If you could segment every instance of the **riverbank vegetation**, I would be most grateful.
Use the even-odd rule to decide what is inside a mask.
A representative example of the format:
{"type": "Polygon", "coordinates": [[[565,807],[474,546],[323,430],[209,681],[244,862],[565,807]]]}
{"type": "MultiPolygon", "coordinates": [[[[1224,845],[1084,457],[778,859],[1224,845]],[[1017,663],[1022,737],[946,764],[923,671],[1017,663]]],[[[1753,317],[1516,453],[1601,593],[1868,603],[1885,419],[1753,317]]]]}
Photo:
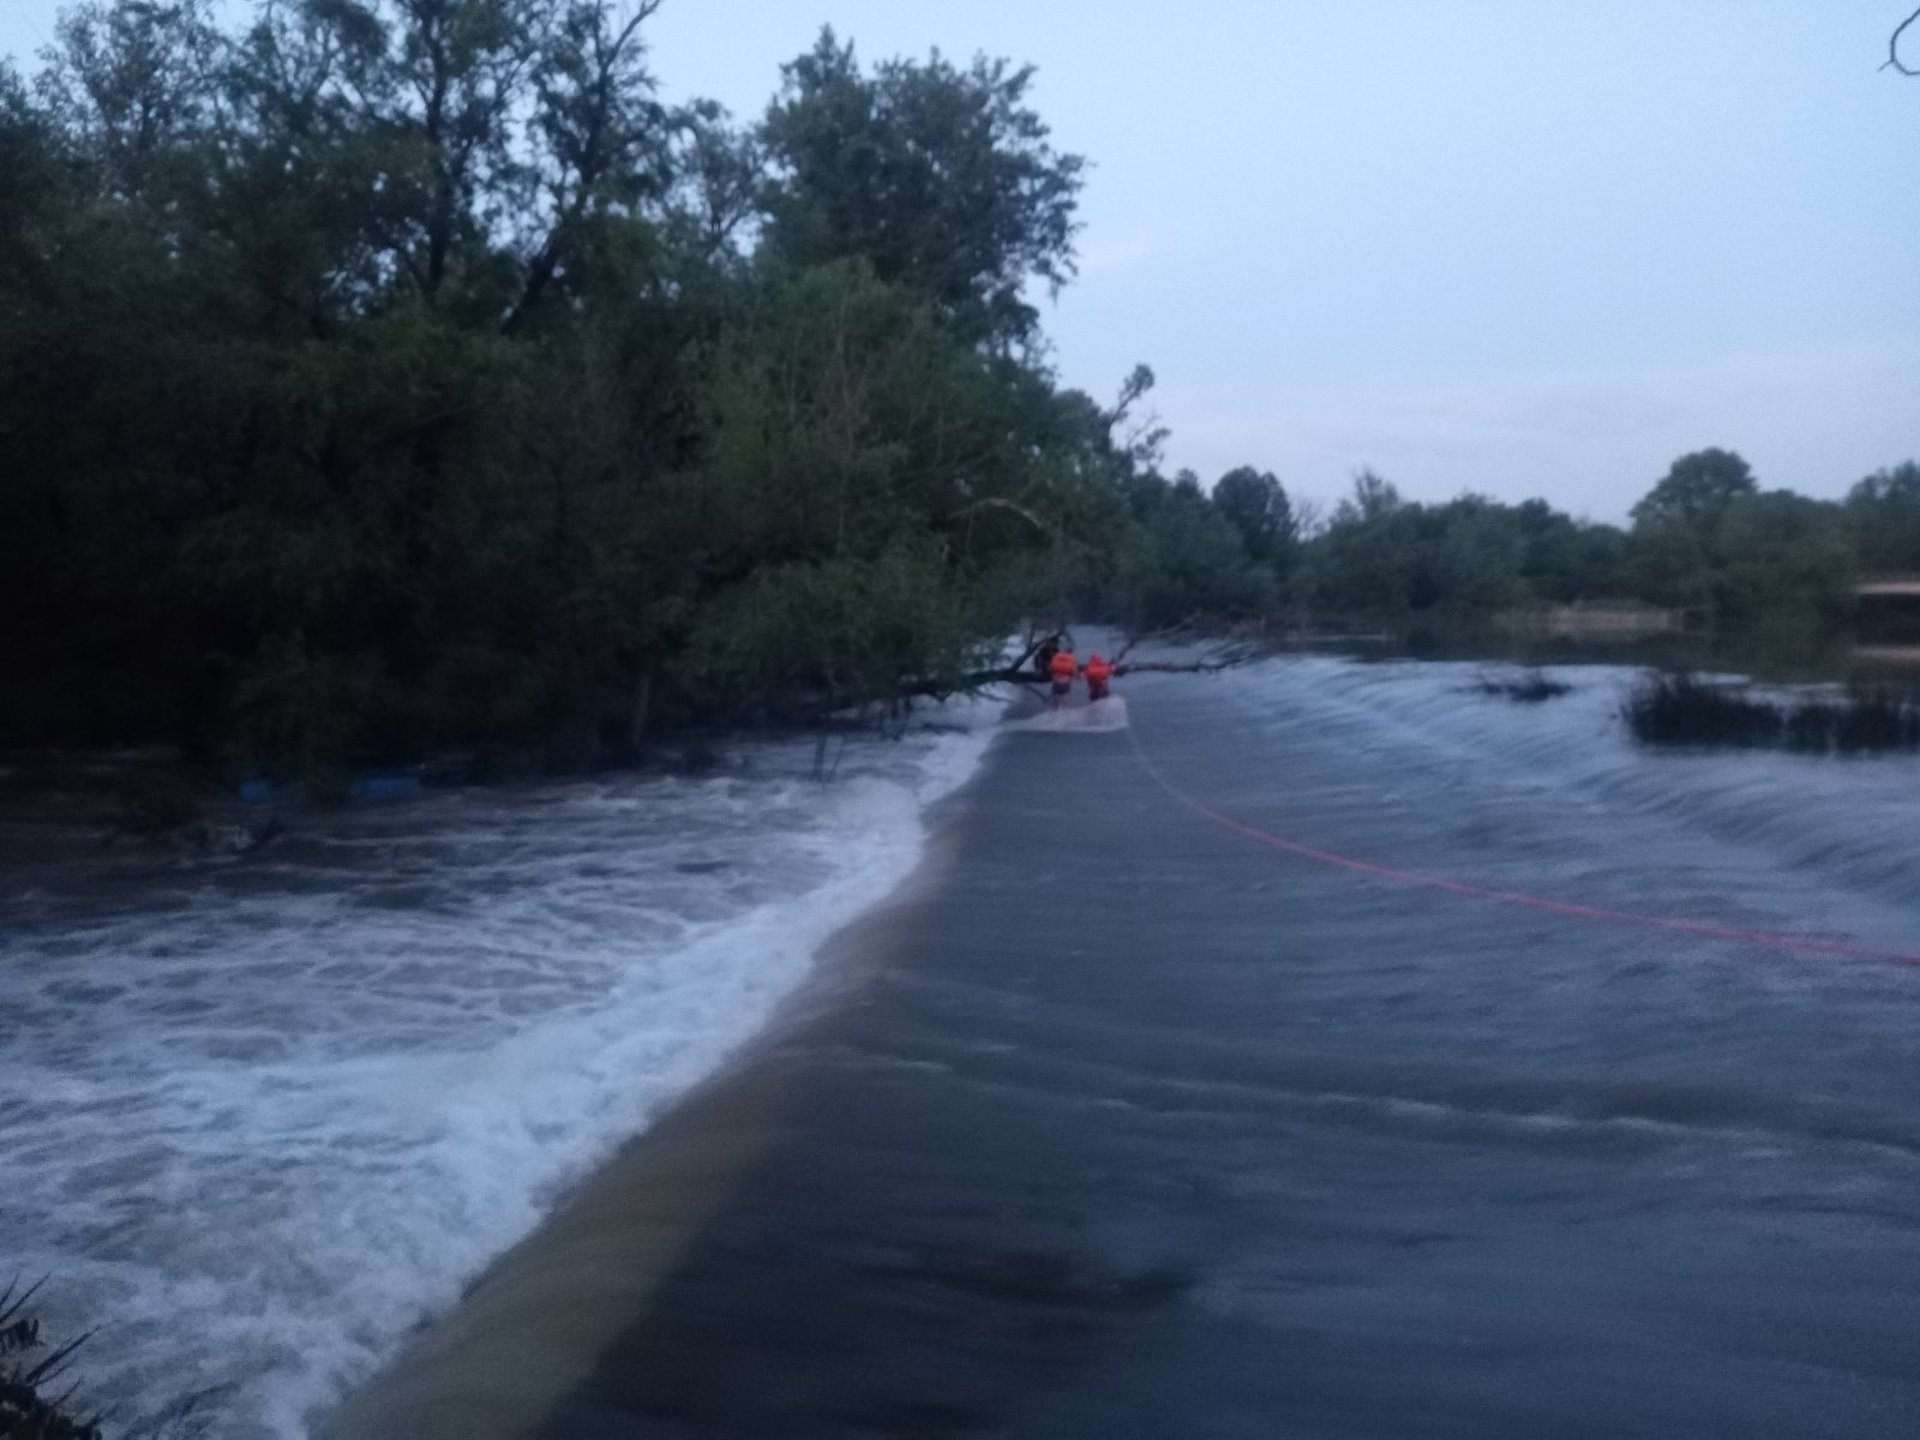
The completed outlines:
{"type": "Polygon", "coordinates": [[[1764,490],[1744,459],[1729,450],[1709,449],[1681,456],[1634,508],[1629,528],[1576,520],[1537,500],[1511,505],[1469,495],[1438,505],[1403,501],[1394,485],[1367,471],[1321,529],[1304,540],[1297,558],[1302,602],[1316,611],[1398,622],[1475,620],[1573,605],[1602,616],[1654,607],[1685,627],[1830,629],[1848,618],[1855,582],[1863,575],[1920,572],[1920,465],[1908,461],[1856,483],[1843,501],[1819,501],[1784,490],[1764,490]]]}
{"type": "Polygon", "coordinates": [[[1529,666],[1505,674],[1493,673],[1484,675],[1473,685],[1476,692],[1489,697],[1506,699],[1519,704],[1539,704],[1569,693],[1571,686],[1566,682],[1550,676],[1540,666],[1529,666]]]}
{"type": "Polygon", "coordinates": [[[1082,161],[1056,151],[1026,100],[1029,73],[997,61],[863,64],[830,33],[789,67],[763,120],[740,125],[711,104],[665,105],[644,62],[649,0],[318,0],[268,7],[235,32],[202,0],[117,0],[72,8],[38,76],[0,75],[0,357],[7,520],[0,530],[7,744],[175,741],[189,753],[282,761],[303,769],[462,745],[530,746],[567,761],[636,741],[654,719],[809,712],[976,670],[1015,622],[1086,586],[1128,530],[1125,487],[1149,461],[1113,438],[1151,379],[1143,368],[1111,406],[1054,384],[1029,294],[1070,279],[1082,161]]]}
{"type": "Polygon", "coordinates": [[[1622,711],[1631,733],[1642,743],[1782,749],[1805,753],[1842,755],[1920,750],[1920,700],[1911,694],[1882,687],[1858,687],[1843,693],[1784,698],[1740,685],[1717,683],[1686,672],[1658,672],[1647,675],[1628,696],[1622,711]]]}
{"type": "Polygon", "coordinates": [[[53,1347],[42,1338],[40,1321],[28,1310],[39,1287],[21,1287],[16,1281],[0,1289],[0,1437],[16,1437],[20,1440],[102,1440],[99,1418],[79,1414],[73,1391],[63,1380],[72,1357],[84,1339],[53,1347]]]}
{"type": "Polygon", "coordinates": [[[763,116],[662,100],[644,48],[654,0],[287,0],[224,28],[212,0],[92,0],[68,10],[36,74],[0,70],[0,599],[11,621],[0,644],[0,745],[174,744],[189,756],[314,771],[458,749],[533,754],[564,765],[637,749],[663,723],[786,717],[965,685],[1019,625],[1097,616],[1138,630],[1198,619],[1273,627],[1485,617],[1534,606],[1634,600],[1736,620],[1779,605],[1831,619],[1858,569],[1920,568],[1920,471],[1910,464],[1863,482],[1844,505],[1761,490],[1736,455],[1711,450],[1679,460],[1624,529],[1471,496],[1422,505],[1370,472],[1325,516],[1253,466],[1216,478],[1164,473],[1145,365],[1101,399],[1061,385],[1035,302],[1072,279],[1084,161],[1057,149],[1030,100],[1031,72],[997,59],[867,62],[831,32],[785,68],[763,116]]]}

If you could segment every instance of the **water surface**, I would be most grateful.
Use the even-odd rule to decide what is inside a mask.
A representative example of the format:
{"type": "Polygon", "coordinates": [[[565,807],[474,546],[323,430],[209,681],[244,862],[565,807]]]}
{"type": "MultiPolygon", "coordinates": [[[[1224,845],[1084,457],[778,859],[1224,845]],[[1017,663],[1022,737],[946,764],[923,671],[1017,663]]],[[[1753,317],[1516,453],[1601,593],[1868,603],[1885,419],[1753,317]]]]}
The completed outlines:
{"type": "Polygon", "coordinates": [[[1270,661],[1213,678],[1133,676],[1122,684],[1132,729],[1053,724],[1009,735],[969,797],[948,878],[869,937],[885,958],[860,996],[761,1054],[732,1084],[782,1098],[777,1145],[711,1220],[625,1336],[536,1432],[544,1437],[1135,1436],[1910,1436],[1920,1421],[1920,968],[1576,919],[1423,889],[1276,851],[1170,797],[1143,768],[1136,742],[1177,790],[1245,823],[1343,856],[1572,903],[1906,952],[1920,951],[1915,761],[1637,751],[1614,714],[1628,670],[1569,669],[1570,694],[1532,707],[1479,693],[1477,665],[1270,661]]]}
{"type": "Polygon", "coordinates": [[[309,1415],[373,1369],[413,1322],[448,1304],[489,1258],[531,1229],[563,1187],[747,1039],[802,977],[823,938],[902,881],[921,853],[923,808],[973,771],[997,708],[961,707],[941,726],[829,748],[823,781],[810,742],[744,744],[709,778],[622,775],[578,783],[467,790],[392,808],[293,818],[289,838],[241,864],[209,866],[129,849],[20,867],[0,896],[0,1105],[0,1275],[50,1276],[41,1313],[59,1334],[99,1326],[79,1368],[89,1398],[132,1420],[198,1395],[215,1437],[300,1437],[309,1415]]]}

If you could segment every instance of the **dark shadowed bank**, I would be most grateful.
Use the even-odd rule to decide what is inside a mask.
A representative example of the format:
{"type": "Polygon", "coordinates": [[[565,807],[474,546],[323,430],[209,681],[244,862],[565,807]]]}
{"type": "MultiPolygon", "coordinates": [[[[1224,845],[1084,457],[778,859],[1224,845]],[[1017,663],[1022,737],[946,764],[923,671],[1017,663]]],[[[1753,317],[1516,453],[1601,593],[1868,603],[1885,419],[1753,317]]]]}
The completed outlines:
{"type": "Polygon", "coordinates": [[[1233,678],[1146,678],[1127,686],[1134,733],[1011,733],[941,820],[941,844],[912,892],[841,937],[810,992],[756,1049],[619,1157],[318,1433],[323,1440],[655,1437],[1048,1436],[1908,1436],[1920,1407],[1909,1316],[1920,1287],[1912,1202],[1890,1200],[1920,1141],[1891,1077],[1892,1108],[1875,1110],[1848,1077],[1893,1040],[1878,1019],[1905,976],[1863,975],[1820,1002],[1787,970],[1600,927],[1512,918],[1286,861],[1181,805],[1146,777],[1134,737],[1176,786],[1240,813],[1289,816],[1363,846],[1416,843],[1375,792],[1431,783],[1399,756],[1358,783],[1334,742],[1305,730],[1263,750],[1233,678]]]}

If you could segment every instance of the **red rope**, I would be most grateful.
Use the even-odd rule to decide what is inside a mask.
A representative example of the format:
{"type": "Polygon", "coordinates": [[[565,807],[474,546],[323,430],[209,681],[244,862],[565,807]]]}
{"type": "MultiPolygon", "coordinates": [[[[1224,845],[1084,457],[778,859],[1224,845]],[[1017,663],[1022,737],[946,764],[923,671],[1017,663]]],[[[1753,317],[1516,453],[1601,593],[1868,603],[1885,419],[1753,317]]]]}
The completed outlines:
{"type": "Polygon", "coordinates": [[[1127,733],[1140,763],[1159,787],[1177,801],[1215,823],[1259,843],[1319,863],[1391,881],[1574,918],[1667,931],[1784,950],[1920,966],[1920,956],[1770,932],[1748,930],[1706,922],[1621,911],[1561,901],[1410,872],[1324,850],[1272,833],[1211,807],[1174,786],[1151,761],[1130,725],[1127,733]]]}

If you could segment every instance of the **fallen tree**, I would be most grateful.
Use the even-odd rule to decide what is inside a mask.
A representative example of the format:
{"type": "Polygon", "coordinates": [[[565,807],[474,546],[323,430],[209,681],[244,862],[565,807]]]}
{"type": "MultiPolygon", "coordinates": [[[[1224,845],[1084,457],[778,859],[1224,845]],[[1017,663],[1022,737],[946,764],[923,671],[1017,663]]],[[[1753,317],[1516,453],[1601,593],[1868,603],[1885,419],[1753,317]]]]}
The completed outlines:
{"type": "MultiPolygon", "coordinates": [[[[1052,674],[1035,663],[1047,640],[1058,635],[1032,640],[1019,659],[1008,665],[977,670],[955,677],[940,677],[905,683],[887,699],[904,700],[928,698],[944,701],[958,695],[976,693],[1002,684],[1048,685],[1052,674]]],[[[1188,662],[1127,662],[1125,658],[1135,648],[1141,637],[1130,638],[1112,662],[1114,679],[1141,673],[1205,674],[1223,671],[1248,662],[1254,656],[1248,650],[1220,653],[1206,659],[1188,662]]]]}

